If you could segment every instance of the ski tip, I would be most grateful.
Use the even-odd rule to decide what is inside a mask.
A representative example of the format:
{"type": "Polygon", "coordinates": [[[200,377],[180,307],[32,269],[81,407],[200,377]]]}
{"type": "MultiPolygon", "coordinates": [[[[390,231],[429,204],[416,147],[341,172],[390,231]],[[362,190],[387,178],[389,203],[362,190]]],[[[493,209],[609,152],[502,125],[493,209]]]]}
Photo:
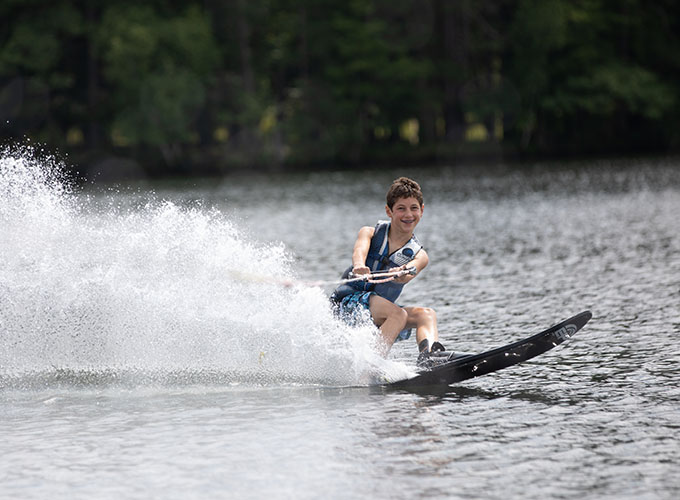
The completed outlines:
{"type": "Polygon", "coordinates": [[[568,319],[563,321],[562,324],[570,324],[574,325],[577,331],[579,330],[589,322],[592,317],[592,312],[589,310],[584,310],[584,311],[568,319]]]}

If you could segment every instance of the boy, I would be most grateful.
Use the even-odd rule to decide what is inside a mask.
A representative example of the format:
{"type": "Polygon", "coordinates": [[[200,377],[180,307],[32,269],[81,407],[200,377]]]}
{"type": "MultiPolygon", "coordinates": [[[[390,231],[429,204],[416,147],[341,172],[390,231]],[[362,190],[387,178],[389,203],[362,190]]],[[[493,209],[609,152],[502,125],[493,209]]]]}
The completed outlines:
{"type": "Polygon", "coordinates": [[[361,308],[368,309],[374,322],[379,328],[382,339],[382,354],[386,356],[395,341],[410,338],[410,328],[416,328],[416,339],[420,353],[418,360],[420,366],[431,366],[430,352],[446,350],[438,341],[436,314],[433,309],[421,307],[400,307],[395,303],[404,286],[426,267],[429,261],[427,254],[414,235],[414,231],[422,216],[424,207],[422,191],[417,182],[405,177],[400,177],[393,182],[387,193],[385,210],[389,221],[379,221],[375,227],[366,226],[361,228],[355,243],[352,256],[352,266],[345,271],[343,279],[351,274],[362,275],[388,270],[393,271],[414,267],[414,271],[410,274],[392,279],[385,283],[350,282],[339,286],[333,293],[331,297],[342,317],[351,318],[361,308]]]}

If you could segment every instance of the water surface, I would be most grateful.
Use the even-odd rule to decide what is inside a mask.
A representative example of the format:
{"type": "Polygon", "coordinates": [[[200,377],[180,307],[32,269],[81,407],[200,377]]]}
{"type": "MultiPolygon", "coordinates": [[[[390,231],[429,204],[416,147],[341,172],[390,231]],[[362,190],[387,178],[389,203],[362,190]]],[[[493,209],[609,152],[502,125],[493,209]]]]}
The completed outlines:
{"type": "Polygon", "coordinates": [[[0,452],[0,496],[25,498],[322,498],[675,498],[680,491],[680,387],[680,301],[680,166],[673,160],[472,169],[450,168],[238,178],[179,186],[156,185],[111,191],[95,185],[72,193],[44,172],[54,165],[6,154],[0,179],[0,295],[0,452]],[[335,321],[325,302],[329,287],[281,286],[281,282],[333,281],[348,263],[356,231],[384,216],[384,193],[392,177],[411,174],[424,187],[426,208],[418,232],[432,263],[404,292],[402,303],[432,306],[438,311],[442,342],[451,349],[474,352],[517,340],[587,308],[595,313],[591,322],[565,345],[522,365],[430,393],[397,392],[368,387],[367,371],[397,378],[412,372],[416,349],[414,342],[397,343],[386,362],[374,355],[371,326],[350,328],[335,321]]]}

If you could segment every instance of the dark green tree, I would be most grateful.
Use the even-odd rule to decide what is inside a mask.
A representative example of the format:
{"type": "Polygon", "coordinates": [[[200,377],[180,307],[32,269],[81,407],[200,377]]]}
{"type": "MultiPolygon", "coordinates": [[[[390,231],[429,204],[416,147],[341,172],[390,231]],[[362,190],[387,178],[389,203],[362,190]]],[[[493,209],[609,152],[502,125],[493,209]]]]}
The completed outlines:
{"type": "Polygon", "coordinates": [[[103,66],[103,75],[111,98],[112,108],[111,135],[115,145],[122,146],[146,145],[159,148],[167,162],[171,164],[180,159],[184,145],[199,143],[196,120],[206,99],[206,93],[218,63],[218,48],[208,19],[197,7],[191,6],[175,15],[166,15],[147,5],[111,5],[104,11],[97,35],[98,46],[103,66]]]}

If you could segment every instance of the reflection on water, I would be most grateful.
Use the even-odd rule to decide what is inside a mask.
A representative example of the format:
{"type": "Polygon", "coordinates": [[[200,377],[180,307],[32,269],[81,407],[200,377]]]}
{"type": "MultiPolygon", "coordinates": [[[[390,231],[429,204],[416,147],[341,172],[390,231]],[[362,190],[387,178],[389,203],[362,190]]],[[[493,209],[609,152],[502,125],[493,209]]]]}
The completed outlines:
{"type": "MultiPolygon", "coordinates": [[[[6,203],[0,221],[18,240],[0,243],[4,265],[0,273],[4,333],[1,356],[15,370],[28,366],[48,367],[52,353],[68,368],[92,370],[94,383],[63,373],[62,381],[32,379],[31,387],[9,384],[0,392],[3,495],[39,498],[55,493],[67,496],[297,498],[416,498],[674,498],[680,490],[678,424],[680,401],[680,306],[680,168],[672,161],[465,170],[460,168],[384,172],[306,174],[283,179],[233,178],[180,190],[158,186],[150,206],[146,190],[76,198],[73,206],[61,209],[62,195],[41,198],[44,207],[56,206],[56,218],[6,203]],[[595,315],[583,330],[559,347],[524,364],[438,391],[414,392],[348,387],[370,360],[370,332],[342,330],[324,310],[326,290],[289,290],[267,284],[228,284],[234,258],[246,261],[249,272],[311,280],[333,280],[348,263],[357,229],[383,217],[384,189],[394,176],[411,174],[424,186],[426,208],[418,233],[431,258],[431,266],[404,292],[403,303],[433,306],[437,310],[443,341],[451,350],[477,352],[531,335],[585,308],[595,315]],[[31,329],[10,323],[26,297],[32,297],[31,329]],[[257,373],[262,361],[277,375],[248,386],[243,378],[257,373]],[[148,380],[120,367],[154,369],[163,374],[148,380]]],[[[413,341],[396,345],[386,366],[406,370],[416,357],[413,341]]]]}

